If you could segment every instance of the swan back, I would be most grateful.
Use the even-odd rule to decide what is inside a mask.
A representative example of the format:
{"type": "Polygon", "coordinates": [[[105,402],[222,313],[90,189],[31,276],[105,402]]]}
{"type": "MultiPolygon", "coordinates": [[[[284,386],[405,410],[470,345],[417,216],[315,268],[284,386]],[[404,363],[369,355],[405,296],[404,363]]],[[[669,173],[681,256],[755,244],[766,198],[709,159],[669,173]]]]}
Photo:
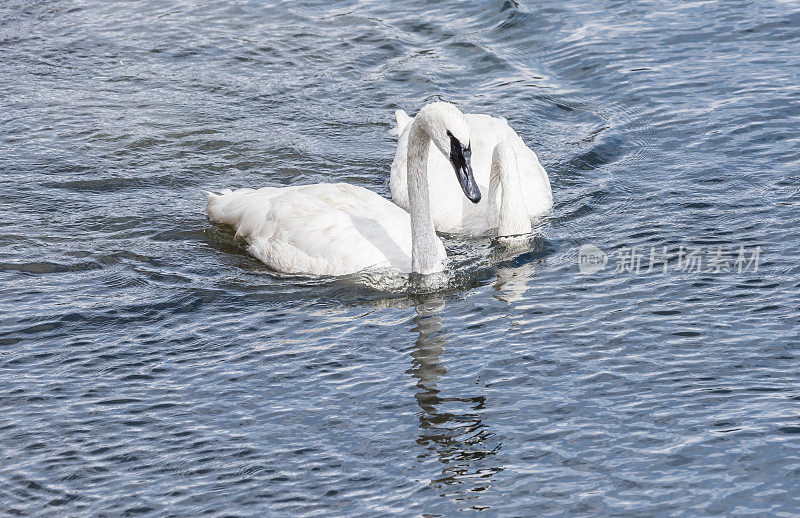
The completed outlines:
{"type": "MultiPolygon", "coordinates": [[[[249,253],[277,271],[291,274],[332,275],[345,275],[369,269],[392,270],[407,273],[412,270],[411,258],[412,242],[410,219],[407,213],[376,193],[362,187],[339,183],[335,184],[316,184],[277,188],[227,190],[220,194],[208,193],[207,214],[212,221],[231,226],[236,230],[236,235],[247,242],[249,253]]],[[[438,240],[433,243],[431,253],[439,264],[444,262],[446,254],[443,244],[438,240]]]]}

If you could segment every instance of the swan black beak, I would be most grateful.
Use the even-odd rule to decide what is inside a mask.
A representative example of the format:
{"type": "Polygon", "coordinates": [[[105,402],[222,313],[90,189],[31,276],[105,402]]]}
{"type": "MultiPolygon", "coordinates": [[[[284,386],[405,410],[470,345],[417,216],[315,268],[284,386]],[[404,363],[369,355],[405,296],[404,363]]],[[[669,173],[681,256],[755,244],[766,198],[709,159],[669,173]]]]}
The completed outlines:
{"type": "Polygon", "coordinates": [[[462,190],[468,199],[474,203],[478,203],[481,199],[481,194],[478,186],[474,178],[471,163],[471,146],[464,147],[463,144],[448,131],[451,145],[450,156],[450,161],[453,167],[462,190]]]}

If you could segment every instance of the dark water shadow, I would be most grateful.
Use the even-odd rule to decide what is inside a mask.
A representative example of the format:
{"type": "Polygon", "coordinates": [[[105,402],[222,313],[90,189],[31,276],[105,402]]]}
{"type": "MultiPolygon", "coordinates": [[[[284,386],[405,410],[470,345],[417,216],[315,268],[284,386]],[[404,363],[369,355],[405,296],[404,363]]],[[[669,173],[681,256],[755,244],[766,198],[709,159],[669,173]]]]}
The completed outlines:
{"type": "Polygon", "coordinates": [[[495,456],[501,446],[482,418],[488,401],[480,386],[476,386],[471,395],[447,396],[440,387],[447,370],[440,360],[450,339],[442,323],[445,300],[441,295],[431,295],[415,306],[417,314],[414,318],[416,325],[412,330],[419,334],[415,344],[411,350],[412,366],[407,372],[416,380],[417,391],[414,396],[420,409],[418,444],[427,450],[417,458],[421,461],[435,455],[442,466],[440,475],[432,479],[430,483],[440,491],[442,496],[464,504],[467,509],[484,510],[489,508],[480,504],[481,495],[492,486],[495,475],[504,469],[495,456]]]}

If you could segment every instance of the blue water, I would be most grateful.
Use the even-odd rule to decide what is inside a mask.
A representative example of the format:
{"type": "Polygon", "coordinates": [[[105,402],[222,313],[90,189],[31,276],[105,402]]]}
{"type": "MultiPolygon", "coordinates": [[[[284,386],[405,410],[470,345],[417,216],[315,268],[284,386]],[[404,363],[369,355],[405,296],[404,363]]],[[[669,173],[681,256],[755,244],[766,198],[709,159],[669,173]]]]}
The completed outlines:
{"type": "Polygon", "coordinates": [[[614,1],[353,2],[10,0],[0,6],[0,513],[25,516],[106,515],[449,515],[479,509],[491,515],[733,515],[796,516],[800,506],[800,8],[798,1],[614,1]],[[203,190],[344,180],[388,195],[387,179],[395,142],[388,133],[394,109],[415,110],[440,97],[468,111],[504,116],[539,156],[551,179],[556,206],[523,250],[508,250],[488,239],[445,238],[455,274],[448,288],[433,294],[384,293],[365,289],[351,279],[292,279],[274,274],[248,254],[232,233],[205,220],[203,190]],[[645,256],[664,247],[761,251],[757,271],[615,271],[615,255],[636,246],[645,256]],[[587,276],[578,271],[579,247],[590,243],[611,255],[606,269],[587,276]]]}

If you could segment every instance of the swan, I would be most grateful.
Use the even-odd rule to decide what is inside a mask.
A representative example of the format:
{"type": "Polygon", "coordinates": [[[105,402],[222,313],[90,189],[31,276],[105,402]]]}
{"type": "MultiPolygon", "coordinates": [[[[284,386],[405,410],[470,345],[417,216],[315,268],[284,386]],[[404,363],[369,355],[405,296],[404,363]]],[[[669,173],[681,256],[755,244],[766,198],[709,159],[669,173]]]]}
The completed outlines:
{"type": "Polygon", "coordinates": [[[447,257],[443,243],[436,234],[432,218],[426,169],[429,150],[448,158],[457,180],[456,186],[472,204],[480,202],[481,194],[473,176],[470,160],[470,127],[463,115],[452,103],[437,102],[424,106],[408,129],[407,163],[410,169],[406,179],[410,213],[370,190],[344,183],[316,184],[278,188],[226,190],[220,194],[208,193],[207,214],[210,220],[235,228],[237,237],[242,237],[248,244],[248,252],[275,270],[290,274],[323,275],[336,276],[377,269],[426,275],[443,271],[447,257]]]}
{"type": "MultiPolygon", "coordinates": [[[[506,120],[482,114],[464,114],[470,128],[471,161],[476,181],[481,189],[485,189],[490,181],[490,166],[495,146],[502,141],[509,143],[515,153],[519,179],[519,189],[522,194],[527,215],[529,219],[541,216],[551,209],[553,204],[551,187],[548,176],[535,154],[508,124],[506,120]]],[[[439,203],[431,207],[434,224],[437,231],[456,234],[481,235],[496,229],[489,211],[489,200],[476,204],[463,203],[453,192],[453,179],[447,172],[447,161],[437,153],[429,153],[427,166],[430,196],[439,203]]],[[[406,184],[408,139],[414,118],[409,117],[404,110],[396,110],[395,115],[398,125],[390,132],[399,136],[395,157],[391,166],[390,187],[393,201],[405,209],[409,208],[409,196],[406,184]]]]}

